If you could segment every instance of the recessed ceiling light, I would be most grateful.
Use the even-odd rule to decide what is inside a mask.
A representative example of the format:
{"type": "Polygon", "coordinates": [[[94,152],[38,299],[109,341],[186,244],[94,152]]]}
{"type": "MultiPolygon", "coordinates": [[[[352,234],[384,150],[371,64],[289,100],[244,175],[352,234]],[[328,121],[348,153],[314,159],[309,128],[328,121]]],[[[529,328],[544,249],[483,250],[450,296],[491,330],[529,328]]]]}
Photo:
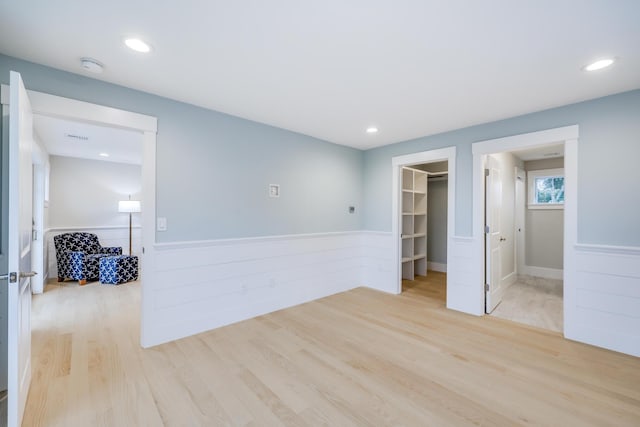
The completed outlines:
{"type": "Polygon", "coordinates": [[[109,154],[104,152],[102,152],[98,154],[100,155],[98,156],[103,157],[109,157],[109,154]]]}
{"type": "Polygon", "coordinates": [[[366,130],[366,132],[370,134],[374,134],[378,132],[378,128],[376,127],[368,127],[366,130]]]}
{"type": "Polygon", "coordinates": [[[86,58],[81,58],[81,66],[86,70],[93,73],[99,74],[103,72],[103,68],[104,68],[102,64],[96,60],[92,58],[88,58],[84,57],[86,58]]]}
{"type": "Polygon", "coordinates": [[[616,61],[612,58],[606,58],[594,62],[584,67],[584,70],[589,71],[594,71],[602,69],[610,66],[616,61]]]}
{"type": "Polygon", "coordinates": [[[123,41],[126,45],[126,46],[135,51],[143,53],[148,53],[151,49],[150,45],[140,39],[136,38],[128,38],[123,41]]]}

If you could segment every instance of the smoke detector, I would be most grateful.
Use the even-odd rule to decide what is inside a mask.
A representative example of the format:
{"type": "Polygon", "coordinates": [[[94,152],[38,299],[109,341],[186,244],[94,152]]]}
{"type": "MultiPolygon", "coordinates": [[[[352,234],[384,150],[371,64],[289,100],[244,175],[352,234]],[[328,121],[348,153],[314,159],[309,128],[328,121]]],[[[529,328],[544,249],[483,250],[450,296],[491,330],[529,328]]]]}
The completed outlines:
{"type": "Polygon", "coordinates": [[[81,58],[81,66],[86,70],[92,73],[99,74],[103,72],[103,68],[104,68],[102,64],[96,60],[91,58],[81,58]]]}

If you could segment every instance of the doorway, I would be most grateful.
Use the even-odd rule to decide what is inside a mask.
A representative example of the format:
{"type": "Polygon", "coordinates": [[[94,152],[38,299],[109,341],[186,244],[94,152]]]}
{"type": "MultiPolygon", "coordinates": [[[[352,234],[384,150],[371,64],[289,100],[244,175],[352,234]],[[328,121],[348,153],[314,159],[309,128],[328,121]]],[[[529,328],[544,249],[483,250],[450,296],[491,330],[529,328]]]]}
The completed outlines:
{"type": "MultiPolygon", "coordinates": [[[[111,108],[32,91],[25,91],[18,73],[11,72],[12,105],[19,106],[20,97],[14,96],[14,82],[20,83],[20,94],[25,93],[24,99],[30,99],[30,111],[36,114],[110,126],[137,131],[143,135],[142,202],[146,210],[142,214],[143,233],[142,237],[143,251],[147,246],[146,257],[142,257],[142,264],[153,265],[152,261],[155,238],[153,227],[155,214],[155,151],[157,122],[156,118],[111,108]]],[[[21,415],[20,406],[24,407],[27,392],[29,387],[30,365],[26,366],[23,384],[19,389],[13,384],[17,382],[9,380],[8,395],[9,418],[19,419],[21,415]]],[[[9,86],[2,85],[1,95],[3,108],[3,121],[2,125],[3,141],[2,164],[4,174],[9,164],[13,167],[19,165],[14,159],[10,160],[6,155],[4,141],[7,140],[9,119],[6,121],[9,104],[9,86]]],[[[5,361],[7,354],[14,359],[12,363],[8,363],[7,375],[1,375],[2,378],[16,378],[20,371],[17,367],[16,356],[9,350],[15,350],[16,346],[8,344],[6,339],[1,339],[3,346],[1,350],[5,361]]],[[[21,311],[23,315],[22,324],[30,326],[22,336],[27,343],[31,342],[30,313],[31,292],[29,298],[25,298],[29,306],[21,311]]],[[[145,346],[145,321],[150,301],[146,301],[143,282],[142,287],[141,345],[145,346]]],[[[25,232],[19,235],[31,241],[31,218],[29,214],[29,226],[25,232]]],[[[11,277],[18,277],[17,272],[26,270],[10,265],[11,277]]],[[[150,267],[145,276],[145,281],[152,281],[153,271],[150,267]]],[[[9,187],[8,180],[2,180],[4,198],[5,187],[9,187]]],[[[28,177],[32,178],[31,158],[29,158],[29,172],[28,177]]],[[[11,117],[21,117],[23,115],[11,112],[11,117]]],[[[17,134],[17,127],[12,127],[12,135],[17,134]]],[[[0,317],[7,318],[8,312],[0,313],[0,317]]],[[[4,232],[1,246],[6,247],[4,232]]],[[[11,195],[20,193],[11,187],[11,195]]],[[[16,228],[12,226],[7,228],[13,233],[16,228]]],[[[31,361],[29,357],[20,359],[20,361],[31,361]]],[[[17,309],[9,307],[9,314],[17,309]]],[[[20,276],[29,277],[33,273],[28,273],[20,276]]],[[[23,166],[21,161],[20,170],[27,171],[23,166]]],[[[20,141],[28,141],[28,138],[21,138],[20,141]]],[[[3,223],[6,222],[3,208],[3,223]]],[[[9,242],[18,242],[17,237],[9,242]]],[[[12,202],[12,206],[19,205],[12,202]]],[[[5,401],[3,395],[0,400],[5,401]]],[[[22,126],[20,130],[22,136],[22,126]]]]}
{"type": "MultiPolygon", "coordinates": [[[[392,207],[392,233],[394,241],[395,255],[396,286],[395,293],[399,294],[403,292],[403,279],[427,274],[427,268],[444,269],[451,251],[450,243],[453,237],[455,210],[455,147],[446,148],[399,156],[392,159],[393,202],[392,207]],[[434,217],[442,221],[438,242],[431,240],[432,245],[438,245],[440,258],[429,260],[428,242],[429,238],[428,223],[428,179],[430,175],[434,178],[442,178],[445,174],[448,178],[445,191],[438,194],[445,197],[446,209],[443,210],[446,220],[436,215],[434,217]],[[431,168],[441,169],[444,164],[447,169],[446,174],[431,168]],[[408,184],[411,177],[411,185],[408,184]]],[[[432,249],[432,255],[436,255],[436,250],[432,249]]]]}
{"type": "MultiPolygon", "coordinates": [[[[575,292],[574,265],[577,230],[577,167],[578,125],[559,128],[474,143],[472,147],[473,157],[473,214],[475,274],[478,279],[477,304],[484,308],[488,294],[496,290],[486,279],[492,280],[488,274],[485,239],[486,232],[485,225],[486,216],[485,191],[485,167],[487,156],[501,153],[518,152],[535,149],[550,149],[554,146],[564,146],[564,200],[562,212],[563,224],[561,249],[562,253],[562,300],[563,332],[572,329],[575,321],[575,312],[571,308],[575,306],[575,292]]],[[[516,242],[514,246],[516,250],[514,258],[518,259],[516,242]]],[[[513,169],[514,179],[517,172],[513,169]]]]}
{"type": "Polygon", "coordinates": [[[563,237],[564,173],[564,144],[557,144],[485,155],[485,282],[488,286],[485,301],[485,313],[498,317],[558,332],[563,331],[562,308],[563,237]]]}
{"type": "MultiPolygon", "coordinates": [[[[47,262],[40,274],[50,282],[65,278],[59,274],[56,249],[53,240],[56,235],[79,232],[94,234],[103,247],[120,247],[125,255],[141,256],[141,230],[139,213],[131,214],[133,225],[131,231],[128,222],[130,214],[120,213],[118,207],[120,200],[140,200],[143,136],[141,132],[42,115],[34,113],[34,146],[44,153],[48,172],[44,178],[41,187],[46,187],[47,192],[40,192],[40,204],[46,207],[40,211],[34,209],[34,213],[46,218],[46,225],[39,235],[45,238],[44,258],[47,262]]],[[[66,279],[60,286],[78,286],[77,280],[70,282],[66,279]]]]}

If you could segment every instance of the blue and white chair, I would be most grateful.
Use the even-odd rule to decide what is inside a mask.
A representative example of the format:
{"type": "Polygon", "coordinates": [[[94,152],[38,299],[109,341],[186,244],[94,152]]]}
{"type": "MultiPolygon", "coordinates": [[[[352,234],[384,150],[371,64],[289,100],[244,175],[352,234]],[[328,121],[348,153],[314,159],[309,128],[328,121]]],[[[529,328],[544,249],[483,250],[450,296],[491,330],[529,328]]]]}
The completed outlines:
{"type": "Polygon", "coordinates": [[[73,233],[66,233],[54,236],[54,242],[56,250],[58,273],[58,283],[68,279],[77,280],[80,285],[84,285],[88,281],[99,280],[99,259],[107,256],[122,255],[122,247],[102,247],[99,242],[98,238],[95,234],[82,232],[75,232],[73,233]]]}

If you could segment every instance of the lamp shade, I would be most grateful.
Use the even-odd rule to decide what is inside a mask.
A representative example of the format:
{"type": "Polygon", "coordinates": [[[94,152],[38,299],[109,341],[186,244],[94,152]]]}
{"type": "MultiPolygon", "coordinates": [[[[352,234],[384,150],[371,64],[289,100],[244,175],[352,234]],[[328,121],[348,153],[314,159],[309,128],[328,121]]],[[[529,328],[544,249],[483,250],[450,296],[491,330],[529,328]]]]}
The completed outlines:
{"type": "Polygon", "coordinates": [[[119,201],[118,206],[118,211],[122,213],[133,213],[140,212],[141,208],[140,201],[134,200],[122,200],[124,201],[119,201]]]}

